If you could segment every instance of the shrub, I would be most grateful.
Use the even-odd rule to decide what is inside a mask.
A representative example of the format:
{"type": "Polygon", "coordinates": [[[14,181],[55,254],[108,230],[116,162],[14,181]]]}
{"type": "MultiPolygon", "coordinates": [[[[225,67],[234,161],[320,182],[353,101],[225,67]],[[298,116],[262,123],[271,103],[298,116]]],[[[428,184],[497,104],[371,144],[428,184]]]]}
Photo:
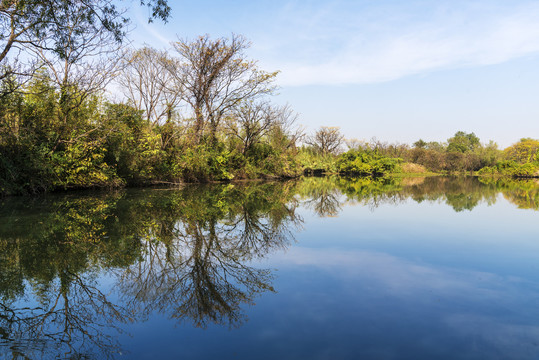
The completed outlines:
{"type": "Polygon", "coordinates": [[[363,151],[351,150],[341,155],[337,161],[337,167],[342,174],[362,176],[384,176],[395,171],[401,159],[384,157],[372,151],[363,151]]]}

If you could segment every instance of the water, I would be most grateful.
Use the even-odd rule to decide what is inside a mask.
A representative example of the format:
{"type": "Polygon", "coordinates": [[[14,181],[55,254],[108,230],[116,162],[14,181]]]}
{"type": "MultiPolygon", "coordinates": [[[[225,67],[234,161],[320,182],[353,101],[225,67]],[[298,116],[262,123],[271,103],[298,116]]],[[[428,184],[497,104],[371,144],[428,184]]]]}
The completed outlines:
{"type": "Polygon", "coordinates": [[[489,181],[472,178],[436,178],[376,181],[364,179],[314,178],[282,183],[254,183],[189,186],[179,189],[141,189],[107,193],[86,192],[30,198],[1,199],[0,222],[0,358],[13,359],[180,359],[435,359],[539,359],[539,185],[533,181],[489,181]]]}

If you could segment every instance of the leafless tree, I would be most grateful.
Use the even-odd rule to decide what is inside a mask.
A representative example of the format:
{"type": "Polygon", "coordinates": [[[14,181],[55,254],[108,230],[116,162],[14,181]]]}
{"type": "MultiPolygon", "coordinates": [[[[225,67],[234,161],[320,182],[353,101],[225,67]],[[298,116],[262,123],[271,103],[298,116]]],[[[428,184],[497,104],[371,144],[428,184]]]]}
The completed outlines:
{"type": "Polygon", "coordinates": [[[118,82],[121,86],[130,104],[139,110],[143,111],[146,119],[154,125],[160,124],[171,121],[172,115],[176,108],[180,103],[182,92],[182,86],[181,82],[174,81],[173,75],[178,67],[177,61],[169,56],[165,51],[159,51],[150,47],[145,47],[130,52],[124,60],[125,66],[122,72],[118,78],[118,82]]]}
{"type": "Polygon", "coordinates": [[[173,69],[173,73],[177,81],[184,85],[183,99],[192,110],[195,120],[195,142],[199,142],[203,135],[207,133],[212,141],[216,140],[217,129],[222,119],[236,106],[242,102],[255,99],[262,95],[271,94],[275,88],[273,81],[278,72],[269,73],[260,70],[255,62],[247,59],[244,52],[251,44],[241,35],[234,35],[229,39],[225,38],[211,39],[208,34],[200,37],[193,41],[183,40],[176,41],[173,45],[180,58],[181,64],[178,69],[173,69]]]}
{"type": "Polygon", "coordinates": [[[342,145],[344,141],[344,136],[340,132],[339,127],[330,127],[322,126],[314,135],[307,138],[306,143],[310,145],[318,152],[325,154],[336,154],[339,152],[342,145]]]}
{"type": "MultiPolygon", "coordinates": [[[[226,124],[228,133],[242,142],[242,151],[244,154],[256,144],[262,141],[263,139],[276,131],[287,132],[291,130],[297,119],[297,114],[292,111],[289,105],[279,106],[272,104],[267,100],[257,101],[259,102],[250,101],[244,102],[232,110],[231,115],[226,124]]],[[[289,135],[294,135],[291,131],[289,135]]]]}
{"type": "Polygon", "coordinates": [[[0,303],[0,330],[6,338],[11,340],[16,344],[26,344],[31,345],[26,347],[12,346],[12,354],[14,359],[47,358],[57,358],[68,353],[74,354],[73,358],[89,358],[90,354],[104,359],[113,358],[113,354],[120,350],[120,345],[111,333],[111,329],[121,334],[120,324],[134,322],[133,315],[127,309],[111,302],[104,293],[100,291],[89,277],[65,271],[61,275],[59,283],[51,286],[48,291],[41,294],[42,301],[37,307],[26,303],[18,304],[0,303]]]}
{"type": "Polygon", "coordinates": [[[353,139],[347,139],[344,141],[348,149],[349,150],[353,150],[357,151],[364,150],[368,149],[368,145],[369,146],[367,142],[363,140],[359,140],[355,138],[351,138],[353,139]]]}

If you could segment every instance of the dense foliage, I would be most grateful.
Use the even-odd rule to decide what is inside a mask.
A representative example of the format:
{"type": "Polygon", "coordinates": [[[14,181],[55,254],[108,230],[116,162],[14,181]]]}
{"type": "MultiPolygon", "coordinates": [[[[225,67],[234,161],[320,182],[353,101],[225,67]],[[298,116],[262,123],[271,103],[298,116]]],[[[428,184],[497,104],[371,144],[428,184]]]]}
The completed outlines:
{"type": "MultiPolygon", "coordinates": [[[[169,52],[146,47],[129,51],[120,48],[125,35],[122,16],[113,8],[103,7],[106,2],[92,1],[83,7],[62,1],[48,4],[15,1],[10,11],[20,15],[17,7],[26,4],[29,18],[20,17],[17,27],[29,20],[31,26],[14,41],[27,50],[31,66],[18,72],[6,61],[13,59],[6,55],[13,44],[2,44],[7,51],[0,60],[0,195],[36,193],[60,189],[91,188],[116,188],[124,186],[165,183],[227,181],[238,179],[282,178],[310,174],[334,173],[358,177],[382,177],[398,173],[448,173],[463,172],[516,177],[534,177],[539,175],[539,141],[527,138],[503,151],[498,150],[496,143],[482,144],[476,134],[459,131],[445,143],[418,141],[412,146],[352,140],[345,141],[338,127],[322,127],[307,137],[295,124],[297,116],[288,105],[278,106],[269,101],[277,88],[274,82],[278,72],[265,72],[245,54],[251,43],[241,35],[214,39],[207,35],[192,40],[178,39],[169,52]],[[113,101],[105,95],[112,80],[124,96],[121,101],[113,101]],[[56,8],[57,18],[51,23],[45,21],[56,8]],[[28,39],[43,36],[40,43],[28,39]],[[343,153],[343,142],[349,150],[343,153]]],[[[152,9],[152,18],[168,19],[169,8],[166,1],[142,1],[152,9]]],[[[9,31],[6,26],[3,30],[4,38],[9,31]]]]}
{"type": "MultiPolygon", "coordinates": [[[[233,179],[271,177],[296,176],[300,170],[295,160],[295,144],[284,128],[278,123],[273,124],[246,148],[240,138],[230,135],[223,129],[216,138],[204,138],[197,143],[192,141],[189,124],[172,121],[161,124],[154,124],[143,116],[142,111],[124,103],[112,104],[96,94],[89,96],[75,88],[70,89],[70,97],[64,96],[64,89],[58,89],[44,71],[36,76],[18,92],[4,93],[0,106],[0,194],[34,193],[56,189],[99,187],[113,187],[164,182],[228,180],[233,179]]],[[[4,81],[3,86],[7,87],[17,79],[9,78],[4,81]]]]}
{"type": "Polygon", "coordinates": [[[337,165],[340,173],[349,175],[366,176],[383,176],[395,171],[400,160],[401,159],[387,157],[373,151],[366,151],[350,150],[339,157],[337,161],[337,165]]]}
{"type": "Polygon", "coordinates": [[[483,145],[475,134],[458,131],[454,136],[448,139],[446,143],[419,141],[415,142],[412,147],[405,144],[390,144],[378,141],[374,139],[370,142],[362,142],[355,140],[347,141],[348,151],[344,153],[340,150],[332,153],[319,151],[317,147],[309,146],[301,148],[298,158],[300,163],[308,174],[337,173],[355,176],[385,176],[391,174],[423,174],[427,173],[446,174],[462,173],[493,176],[522,177],[539,177],[539,141],[528,138],[523,139],[504,150],[499,150],[496,143],[492,141],[483,145]]]}

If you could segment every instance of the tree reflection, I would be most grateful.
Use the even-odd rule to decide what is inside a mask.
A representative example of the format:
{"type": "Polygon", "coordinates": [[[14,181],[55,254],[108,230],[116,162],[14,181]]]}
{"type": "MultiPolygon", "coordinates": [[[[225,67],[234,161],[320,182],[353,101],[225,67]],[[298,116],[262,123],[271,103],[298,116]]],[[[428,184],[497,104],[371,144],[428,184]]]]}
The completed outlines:
{"type": "Polygon", "coordinates": [[[94,358],[98,353],[100,357],[110,357],[119,347],[114,336],[110,334],[110,329],[114,328],[120,331],[118,324],[128,322],[127,312],[121,307],[107,300],[106,296],[89,280],[71,273],[63,273],[59,282],[48,289],[47,294],[40,294],[43,301],[36,306],[6,302],[0,303],[0,326],[2,338],[1,344],[6,346],[5,353],[11,352],[12,358],[47,358],[52,357],[79,358],[94,358]]]}
{"type": "Polygon", "coordinates": [[[167,241],[155,241],[150,237],[144,244],[145,261],[140,262],[123,271],[119,285],[122,293],[130,305],[145,314],[157,311],[180,321],[191,321],[195,326],[204,327],[211,323],[233,326],[239,326],[244,320],[241,310],[242,304],[251,304],[255,296],[265,291],[273,291],[271,284],[272,276],[270,271],[249,265],[250,261],[277,250],[287,247],[293,238],[289,228],[300,226],[301,220],[295,213],[295,202],[291,200],[290,194],[277,201],[282,186],[272,185],[262,191],[258,191],[221,188],[203,192],[186,192],[184,198],[185,210],[173,225],[157,225],[161,229],[167,229],[167,241]],[[216,207],[203,206],[210,203],[222,204],[216,207]]]}
{"type": "Polygon", "coordinates": [[[382,205],[396,205],[410,199],[419,203],[426,201],[437,202],[443,202],[450,206],[457,212],[473,210],[477,205],[484,204],[491,205],[495,203],[500,191],[507,200],[522,208],[539,210],[539,184],[533,180],[522,180],[464,177],[381,178],[343,178],[337,177],[317,178],[313,177],[305,181],[306,185],[301,187],[300,194],[306,199],[305,204],[319,216],[337,216],[344,204],[359,204],[373,210],[382,205]]]}
{"type": "MultiPolygon", "coordinates": [[[[104,222],[110,214],[110,205],[116,201],[113,195],[105,200],[97,198],[72,200],[68,199],[60,203],[45,204],[45,208],[57,210],[40,214],[42,220],[31,225],[22,223],[16,225],[22,218],[16,208],[7,216],[1,216],[7,221],[0,229],[0,273],[8,275],[0,288],[0,322],[2,351],[14,358],[93,358],[97,352],[100,358],[108,357],[117,350],[118,345],[109,330],[129,320],[125,309],[109,301],[97,284],[98,265],[96,258],[103,248],[96,246],[105,232],[104,222]]],[[[106,247],[107,251],[114,255],[112,247],[106,247]]],[[[34,204],[38,209],[40,204],[34,204]]]]}
{"type": "Polygon", "coordinates": [[[295,183],[259,184],[237,186],[225,185],[193,187],[172,191],[135,191],[104,196],[46,198],[25,206],[13,199],[5,200],[0,215],[5,220],[0,226],[0,354],[15,358],[112,358],[120,349],[116,339],[124,324],[145,319],[150,313],[157,311],[180,322],[190,322],[203,328],[211,323],[239,326],[245,319],[241,307],[252,303],[256,296],[266,291],[273,291],[271,270],[256,267],[253,261],[275,251],[286,248],[293,240],[292,228],[300,226],[303,220],[296,214],[295,183]],[[118,299],[99,282],[104,274],[114,281],[118,299]],[[34,221],[34,226],[29,227],[27,221],[34,221]]]}
{"type": "Polygon", "coordinates": [[[443,201],[457,212],[460,212],[465,210],[470,211],[481,203],[485,203],[488,205],[495,204],[498,192],[496,188],[483,184],[475,177],[426,177],[419,185],[405,186],[403,189],[404,193],[411,194],[412,199],[417,202],[428,201],[443,201]]]}
{"type": "Polygon", "coordinates": [[[335,184],[336,179],[333,177],[312,177],[304,180],[301,187],[301,192],[305,199],[304,205],[313,210],[319,217],[334,217],[338,215],[342,209],[340,198],[341,194],[335,184]]]}
{"type": "Polygon", "coordinates": [[[481,178],[480,181],[486,185],[495,187],[499,191],[501,191],[506,199],[521,209],[528,209],[539,210],[539,180],[535,179],[517,179],[495,178],[481,178]]]}
{"type": "Polygon", "coordinates": [[[293,234],[303,223],[296,210],[301,203],[319,216],[337,216],[346,203],[365,205],[372,210],[383,204],[397,204],[410,199],[417,202],[433,201],[446,203],[456,211],[472,210],[478,204],[495,202],[500,192],[520,208],[539,209],[539,185],[532,181],[439,177],[406,179],[336,178],[306,178],[302,182],[231,184],[186,187],[178,190],[139,190],[103,195],[82,195],[56,196],[28,199],[3,199],[0,209],[0,356],[17,359],[44,358],[111,358],[121,350],[117,342],[118,334],[127,323],[144,320],[157,312],[180,323],[188,323],[201,327],[217,324],[233,327],[241,325],[246,319],[243,309],[264,292],[272,291],[273,271],[261,267],[257,261],[272,253],[287,248],[294,239],[293,234]]]}

